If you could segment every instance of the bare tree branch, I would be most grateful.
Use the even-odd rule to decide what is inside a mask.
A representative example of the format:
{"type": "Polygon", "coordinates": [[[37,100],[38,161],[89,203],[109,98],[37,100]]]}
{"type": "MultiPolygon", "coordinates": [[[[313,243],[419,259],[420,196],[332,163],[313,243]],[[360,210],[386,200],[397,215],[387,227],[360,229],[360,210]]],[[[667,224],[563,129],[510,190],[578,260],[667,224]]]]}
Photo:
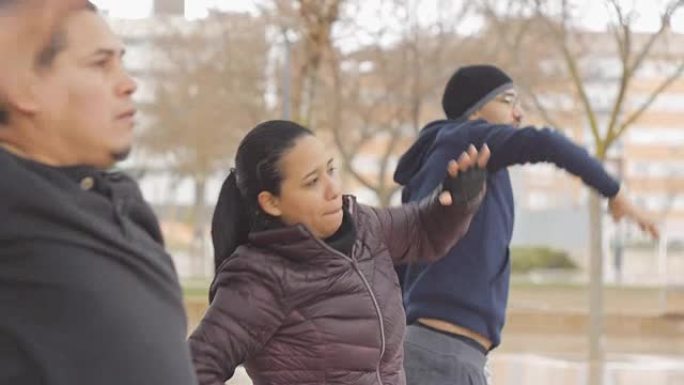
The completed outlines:
{"type": "Polygon", "coordinates": [[[613,140],[620,137],[632,124],[638,120],[641,116],[670,85],[684,74],[684,60],[675,71],[656,88],[642,105],[634,112],[622,123],[614,136],[609,139],[613,140]]]}
{"type": "Polygon", "coordinates": [[[551,33],[555,36],[562,53],[564,62],[567,67],[571,80],[578,94],[589,124],[590,129],[598,150],[601,142],[601,135],[597,117],[588,95],[584,84],[584,80],[580,71],[577,58],[570,50],[567,33],[567,2],[563,0],[563,14],[565,15],[560,23],[561,28],[554,24],[544,13],[542,9],[543,5],[541,0],[535,0],[537,5],[537,14],[545,23],[551,33]]]}
{"type": "Polygon", "coordinates": [[[618,21],[617,25],[611,28],[614,37],[619,49],[620,57],[624,59],[629,57],[629,41],[627,40],[630,37],[629,22],[625,17],[623,13],[622,8],[618,1],[619,0],[610,0],[608,1],[615,13],[617,17],[618,21]]]}
{"type": "Polygon", "coordinates": [[[376,190],[375,186],[358,173],[353,165],[353,160],[355,156],[349,153],[346,149],[342,135],[340,129],[337,128],[332,130],[335,143],[342,157],[343,162],[346,170],[351,173],[353,177],[365,187],[373,191],[376,190]]]}
{"type": "Polygon", "coordinates": [[[539,97],[537,93],[525,86],[519,85],[518,88],[523,91],[525,95],[531,99],[537,111],[541,114],[544,121],[553,127],[560,128],[561,126],[551,115],[548,109],[544,106],[539,97]]]}
{"type": "Polygon", "coordinates": [[[684,5],[684,0],[678,0],[669,4],[661,16],[661,25],[657,32],[652,34],[647,42],[642,48],[639,54],[638,53],[630,67],[630,72],[635,72],[640,67],[651,52],[653,47],[657,41],[670,27],[671,18],[676,11],[684,5]]]}
{"type": "Polygon", "coordinates": [[[632,44],[632,34],[630,26],[630,20],[624,16],[624,12],[617,0],[610,0],[611,3],[618,19],[618,24],[615,28],[615,37],[620,53],[620,61],[622,68],[622,72],[618,88],[618,93],[614,102],[609,122],[607,126],[606,137],[604,141],[606,143],[605,147],[608,148],[610,139],[614,134],[617,122],[623,108],[629,85],[634,75],[629,65],[629,58],[631,54],[632,44]]]}

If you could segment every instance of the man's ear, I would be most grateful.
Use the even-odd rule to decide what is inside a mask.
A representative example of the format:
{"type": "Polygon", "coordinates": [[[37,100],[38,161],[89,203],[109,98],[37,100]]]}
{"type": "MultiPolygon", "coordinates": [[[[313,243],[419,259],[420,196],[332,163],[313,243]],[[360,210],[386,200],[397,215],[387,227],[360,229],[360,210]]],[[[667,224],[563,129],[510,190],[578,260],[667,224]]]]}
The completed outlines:
{"type": "Polygon", "coordinates": [[[258,194],[257,199],[258,203],[260,207],[265,213],[274,217],[279,217],[282,215],[282,211],[280,208],[280,201],[278,197],[271,193],[267,191],[263,191],[258,194]]]}
{"type": "Polygon", "coordinates": [[[478,110],[474,112],[468,117],[468,120],[476,120],[481,118],[481,110],[478,110]]]}
{"type": "Polygon", "coordinates": [[[38,91],[39,83],[37,77],[31,74],[32,75],[25,75],[25,79],[18,80],[18,84],[5,95],[5,101],[3,101],[5,108],[12,109],[21,114],[34,114],[38,109],[40,92],[38,91]]]}

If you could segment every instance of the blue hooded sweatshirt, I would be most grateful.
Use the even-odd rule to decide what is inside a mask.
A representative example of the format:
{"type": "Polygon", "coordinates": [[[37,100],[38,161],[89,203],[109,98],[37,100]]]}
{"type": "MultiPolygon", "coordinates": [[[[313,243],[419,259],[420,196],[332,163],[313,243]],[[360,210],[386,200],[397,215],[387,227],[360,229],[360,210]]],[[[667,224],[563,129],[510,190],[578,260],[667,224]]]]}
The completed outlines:
{"type": "Polygon", "coordinates": [[[509,247],[514,223],[514,203],[511,183],[507,167],[529,163],[549,162],[582,179],[585,184],[592,187],[605,197],[614,197],[619,190],[619,183],[606,173],[601,163],[563,135],[549,128],[539,129],[532,127],[516,128],[512,126],[490,124],[483,120],[437,120],[423,128],[417,141],[401,158],[394,175],[395,181],[403,186],[402,202],[417,201],[432,193],[444,178],[449,160],[456,159],[471,143],[479,149],[486,143],[492,151],[488,166],[487,192],[479,210],[473,219],[467,234],[453,247],[445,257],[431,264],[423,263],[401,266],[397,269],[402,287],[408,325],[420,318],[435,318],[452,323],[478,333],[491,340],[494,348],[500,344],[508,298],[510,271],[509,247]]]}

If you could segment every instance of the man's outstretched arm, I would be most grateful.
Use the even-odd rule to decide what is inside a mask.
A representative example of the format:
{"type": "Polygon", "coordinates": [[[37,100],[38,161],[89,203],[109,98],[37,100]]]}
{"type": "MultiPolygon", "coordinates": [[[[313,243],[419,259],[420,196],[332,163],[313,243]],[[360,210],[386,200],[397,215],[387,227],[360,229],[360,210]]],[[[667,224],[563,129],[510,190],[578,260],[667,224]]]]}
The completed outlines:
{"type": "Polygon", "coordinates": [[[563,134],[548,128],[539,129],[535,127],[516,128],[508,125],[493,125],[481,122],[481,126],[472,131],[475,138],[471,138],[474,143],[486,143],[492,150],[492,155],[487,167],[490,172],[513,165],[519,165],[529,163],[549,162],[582,179],[583,183],[599,192],[603,196],[609,199],[609,209],[614,220],[618,221],[624,218],[635,222],[643,231],[658,239],[659,234],[656,224],[649,216],[629,201],[618,181],[608,174],[601,162],[590,154],[586,150],[569,139],[563,134]]]}

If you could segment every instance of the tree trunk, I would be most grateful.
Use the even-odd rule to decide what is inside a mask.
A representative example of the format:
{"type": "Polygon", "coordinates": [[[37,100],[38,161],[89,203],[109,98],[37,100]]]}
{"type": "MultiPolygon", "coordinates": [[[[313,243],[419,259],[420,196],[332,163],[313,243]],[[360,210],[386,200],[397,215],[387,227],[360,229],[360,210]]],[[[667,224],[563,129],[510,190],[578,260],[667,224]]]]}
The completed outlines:
{"type": "Polygon", "coordinates": [[[390,206],[392,195],[392,189],[390,188],[385,187],[381,190],[377,192],[379,206],[384,208],[390,206]]]}
{"type": "Polygon", "coordinates": [[[588,385],[602,385],[603,379],[604,341],[603,288],[603,244],[601,202],[601,196],[595,192],[591,192],[589,203],[590,231],[590,247],[589,254],[590,258],[589,291],[589,328],[588,332],[589,344],[589,352],[588,361],[589,365],[588,376],[588,385]]]}
{"type": "Polygon", "coordinates": [[[193,212],[194,221],[193,230],[193,253],[195,256],[194,260],[198,262],[195,271],[203,273],[203,260],[207,257],[204,232],[206,223],[206,209],[205,205],[206,185],[206,178],[200,177],[194,178],[195,188],[195,192],[193,212]]]}

